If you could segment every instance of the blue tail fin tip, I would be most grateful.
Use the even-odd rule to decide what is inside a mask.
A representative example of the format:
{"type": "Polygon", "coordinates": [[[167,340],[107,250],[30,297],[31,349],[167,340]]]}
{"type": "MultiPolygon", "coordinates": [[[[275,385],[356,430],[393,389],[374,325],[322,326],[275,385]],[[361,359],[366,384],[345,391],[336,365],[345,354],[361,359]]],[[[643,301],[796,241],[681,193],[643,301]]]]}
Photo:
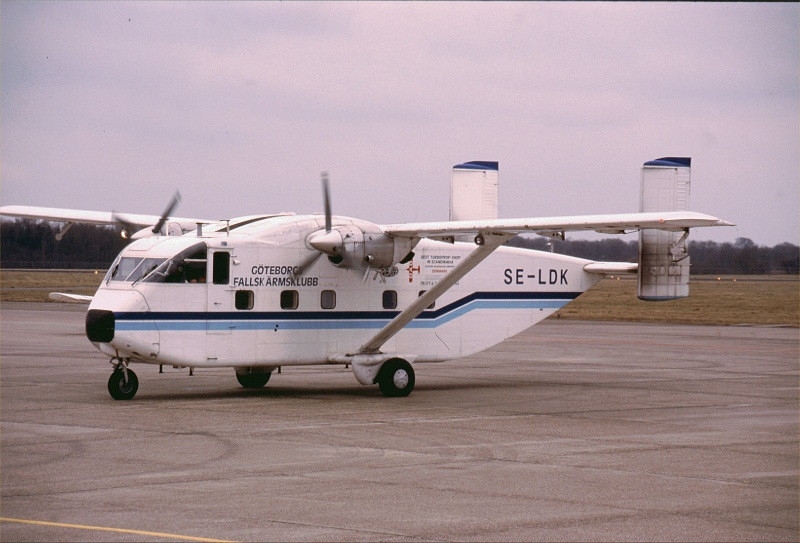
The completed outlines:
{"type": "Polygon", "coordinates": [[[663,157],[651,161],[645,162],[643,166],[655,166],[678,167],[691,167],[691,157],[663,157]]]}
{"type": "Polygon", "coordinates": [[[453,169],[461,169],[482,170],[486,170],[499,171],[499,163],[490,161],[471,161],[465,163],[459,164],[454,166],[453,169]]]}

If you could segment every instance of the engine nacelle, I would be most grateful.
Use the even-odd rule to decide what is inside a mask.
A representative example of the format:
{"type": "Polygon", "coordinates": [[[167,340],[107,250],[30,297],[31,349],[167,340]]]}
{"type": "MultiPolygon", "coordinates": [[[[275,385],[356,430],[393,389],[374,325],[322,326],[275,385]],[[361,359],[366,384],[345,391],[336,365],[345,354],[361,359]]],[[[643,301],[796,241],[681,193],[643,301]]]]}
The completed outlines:
{"type": "MultiPolygon", "coordinates": [[[[180,224],[172,221],[169,221],[164,223],[160,230],[156,232],[151,231],[153,227],[146,227],[134,233],[130,237],[130,239],[135,240],[148,237],[157,236],[180,236],[184,233],[180,224]]],[[[122,237],[128,237],[124,233],[122,237]]]]}
{"type": "Polygon", "coordinates": [[[412,250],[414,243],[414,239],[404,238],[397,238],[387,235],[376,225],[370,223],[354,224],[334,226],[331,231],[312,235],[308,240],[309,245],[327,254],[331,263],[338,267],[347,268],[354,268],[366,266],[373,268],[388,268],[404,259],[412,250]]]}

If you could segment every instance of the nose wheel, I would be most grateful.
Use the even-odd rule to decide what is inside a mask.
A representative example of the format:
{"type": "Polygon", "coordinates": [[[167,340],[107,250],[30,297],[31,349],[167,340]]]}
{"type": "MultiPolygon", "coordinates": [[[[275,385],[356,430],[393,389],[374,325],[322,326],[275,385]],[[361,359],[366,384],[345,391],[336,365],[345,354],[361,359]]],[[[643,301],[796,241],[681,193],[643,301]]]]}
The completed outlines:
{"type": "Polygon", "coordinates": [[[116,400],[129,400],[134,397],[138,389],[138,379],[135,373],[126,367],[123,363],[118,362],[108,381],[108,390],[111,396],[116,400]]]}

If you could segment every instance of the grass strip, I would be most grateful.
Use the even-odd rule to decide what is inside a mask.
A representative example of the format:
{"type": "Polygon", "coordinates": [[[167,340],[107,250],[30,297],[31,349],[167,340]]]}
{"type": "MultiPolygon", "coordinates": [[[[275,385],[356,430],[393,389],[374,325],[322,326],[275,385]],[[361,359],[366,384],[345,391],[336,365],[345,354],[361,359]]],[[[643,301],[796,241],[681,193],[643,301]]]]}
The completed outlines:
{"type": "MultiPolygon", "coordinates": [[[[713,325],[766,325],[800,327],[800,280],[799,276],[772,275],[768,276],[693,276],[690,282],[690,296],[686,299],[664,302],[646,302],[636,299],[636,280],[634,276],[606,278],[550,318],[590,320],[713,325]]],[[[106,273],[101,270],[79,271],[38,270],[0,270],[0,301],[43,302],[49,301],[48,294],[54,291],[93,295],[106,273]]]]}

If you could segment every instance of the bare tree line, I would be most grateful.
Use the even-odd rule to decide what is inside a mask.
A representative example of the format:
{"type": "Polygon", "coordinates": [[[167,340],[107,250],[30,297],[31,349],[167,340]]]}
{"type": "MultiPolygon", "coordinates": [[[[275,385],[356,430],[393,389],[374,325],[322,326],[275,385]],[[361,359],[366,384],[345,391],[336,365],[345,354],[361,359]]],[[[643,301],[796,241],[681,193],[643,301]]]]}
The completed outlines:
{"type": "MultiPolygon", "coordinates": [[[[697,275],[719,274],[738,275],[771,274],[775,273],[790,274],[800,274],[800,247],[789,243],[782,243],[772,247],[758,246],[750,239],[741,237],[732,242],[719,243],[711,241],[689,241],[688,248],[691,261],[691,273],[697,275]]],[[[541,237],[517,236],[510,241],[509,245],[558,253],[600,261],[636,262],[638,257],[638,240],[625,241],[615,238],[592,241],[582,240],[552,240],[541,237]]]]}
{"type": "Polygon", "coordinates": [[[121,227],[75,224],[57,241],[56,236],[62,229],[64,225],[27,219],[18,219],[14,221],[3,221],[0,225],[0,267],[5,269],[14,268],[96,269],[107,269],[115,257],[130,241],[121,237],[121,227]]]}

